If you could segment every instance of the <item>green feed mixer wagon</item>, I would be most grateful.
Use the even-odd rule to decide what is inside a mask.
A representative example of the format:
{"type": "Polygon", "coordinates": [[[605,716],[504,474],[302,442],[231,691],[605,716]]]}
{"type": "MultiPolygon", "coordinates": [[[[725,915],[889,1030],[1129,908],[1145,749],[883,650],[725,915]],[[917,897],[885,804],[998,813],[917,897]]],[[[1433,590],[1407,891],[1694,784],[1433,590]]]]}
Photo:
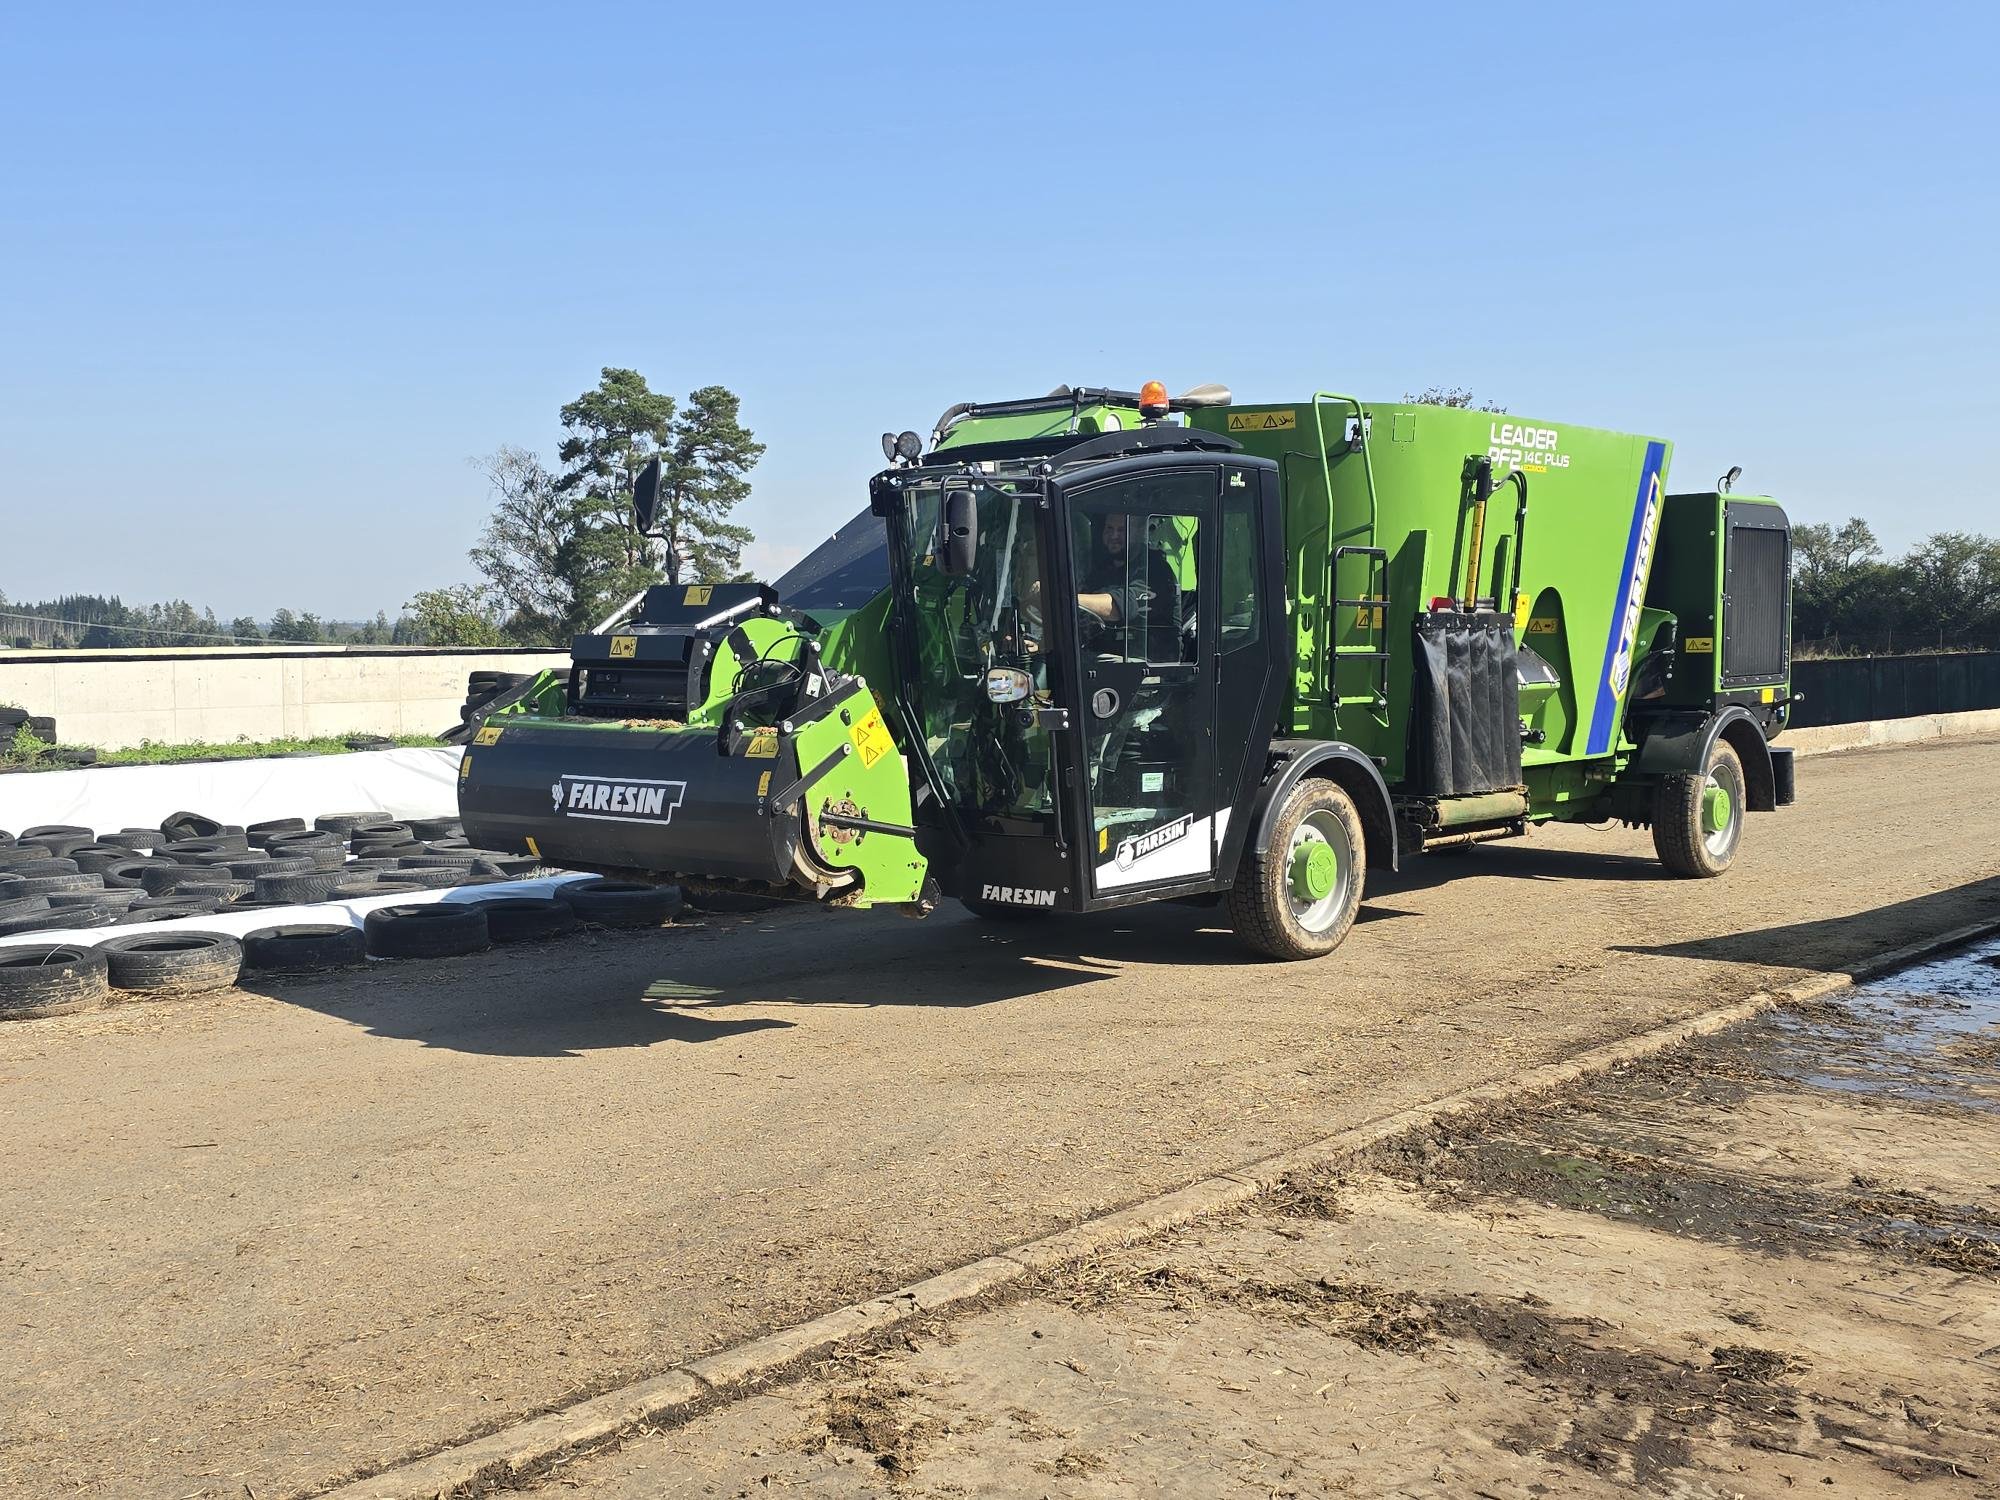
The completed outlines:
{"type": "MultiPolygon", "coordinates": [[[[928,910],[943,893],[990,917],[1036,917],[1162,900],[1218,906],[1249,947],[1285,959],[1329,952],[1352,926],[1367,874],[1421,853],[1520,836],[1546,820],[1650,825],[1662,865],[1676,876],[1718,876],[1737,855],[1746,815],[1792,801],[1792,757],[1772,742],[1789,713],[1790,529],[1778,504],[1729,489],[1669,494],[1666,441],[1499,414],[1320,393],[1299,401],[1239,406],[1218,386],[1169,400],[1157,381],[1136,392],[1062,387],[1045,397],[950,408],[929,436],[889,435],[868,508],[774,586],[718,583],[654,587],[573,647],[572,668],[535,678],[489,711],[467,747],[459,797],[468,836],[564,867],[847,904],[928,910]]],[[[634,498],[641,526],[650,526],[658,479],[649,469],[634,498]]]]}

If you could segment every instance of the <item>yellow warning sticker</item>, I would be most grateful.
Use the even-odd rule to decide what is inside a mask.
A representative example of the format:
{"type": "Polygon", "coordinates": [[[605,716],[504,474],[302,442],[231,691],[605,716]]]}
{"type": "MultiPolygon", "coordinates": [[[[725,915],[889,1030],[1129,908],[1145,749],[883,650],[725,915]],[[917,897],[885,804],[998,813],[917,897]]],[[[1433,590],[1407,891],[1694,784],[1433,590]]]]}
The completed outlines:
{"type": "Polygon", "coordinates": [[[761,798],[768,796],[773,773],[767,770],[760,775],[756,794],[761,798]]]}
{"type": "Polygon", "coordinates": [[[479,729],[472,742],[476,746],[488,746],[498,742],[503,731],[503,726],[495,725],[488,725],[479,729]]]}
{"type": "Polygon", "coordinates": [[[747,746],[746,755],[752,758],[775,758],[778,751],[778,735],[776,730],[768,729],[760,729],[753,732],[747,746]]]}
{"type": "Polygon", "coordinates": [[[1767,704],[1775,701],[1776,697],[1776,689],[1773,687],[1766,687],[1761,690],[1760,701],[1767,704]]]}
{"type": "Polygon", "coordinates": [[[1382,627],[1385,613],[1381,607],[1370,608],[1366,606],[1359,606],[1356,613],[1355,626],[1362,629],[1378,629],[1382,627]]]}
{"type": "Polygon", "coordinates": [[[1527,597],[1525,593],[1517,598],[1513,614],[1514,626],[1517,635],[1525,632],[1530,616],[1531,605],[1527,597]]]}
{"type": "Polygon", "coordinates": [[[539,860],[542,856],[534,836],[526,836],[524,840],[529,853],[539,860]]]}
{"type": "Polygon", "coordinates": [[[460,779],[468,778],[472,765],[472,757],[467,754],[462,757],[458,773],[460,779]]]}
{"type": "Polygon", "coordinates": [[[1682,652],[1688,654],[1712,654],[1714,650],[1714,641],[1712,637],[1689,637],[1682,644],[1682,652]]]}
{"type": "Polygon", "coordinates": [[[1253,432],[1291,430],[1297,427],[1297,412],[1292,410],[1269,412],[1230,412],[1227,418],[1227,431],[1232,432],[1253,432]]]}
{"type": "Polygon", "coordinates": [[[628,635],[619,635],[612,638],[610,652],[611,658],[634,658],[636,654],[636,636],[628,635]]]}
{"type": "Polygon", "coordinates": [[[865,769],[871,768],[885,755],[891,752],[894,746],[882,716],[878,710],[872,708],[850,728],[851,737],[865,769]]]}
{"type": "Polygon", "coordinates": [[[1528,634],[1552,634],[1557,632],[1558,624],[1556,617],[1534,617],[1528,620],[1526,629],[1528,634]]]}
{"type": "Polygon", "coordinates": [[[1099,829],[1098,848],[1098,852],[1103,853],[1108,852],[1108,828],[1099,829]]]}
{"type": "Polygon", "coordinates": [[[685,591],[684,598],[684,605],[688,606],[707,605],[710,601],[713,586],[688,586],[685,591]]]}

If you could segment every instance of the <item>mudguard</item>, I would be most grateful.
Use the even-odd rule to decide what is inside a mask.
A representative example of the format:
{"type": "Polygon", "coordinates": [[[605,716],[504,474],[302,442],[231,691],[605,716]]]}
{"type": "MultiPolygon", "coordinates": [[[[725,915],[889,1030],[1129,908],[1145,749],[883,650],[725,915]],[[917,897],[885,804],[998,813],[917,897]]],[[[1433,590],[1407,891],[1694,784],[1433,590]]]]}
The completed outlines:
{"type": "Polygon", "coordinates": [[[1689,712],[1646,715],[1633,771],[1647,777],[1704,773],[1716,741],[1726,734],[1744,763],[1748,810],[1756,811],[1774,810],[1780,804],[1772,753],[1759,721],[1740,705],[1730,704],[1718,713],[1689,712]],[[1745,730],[1732,730],[1739,723],[1745,730]]]}
{"type": "Polygon", "coordinates": [[[1272,755],[1283,759],[1263,783],[1251,805],[1249,820],[1251,846],[1260,854],[1268,852],[1273,810],[1301,779],[1337,764],[1342,772],[1336,779],[1353,795],[1363,823],[1370,866],[1379,866],[1386,851],[1386,867],[1393,871],[1399,867],[1393,808],[1385,781],[1372,758],[1348,743],[1335,741],[1279,740],[1272,744],[1272,755]]]}

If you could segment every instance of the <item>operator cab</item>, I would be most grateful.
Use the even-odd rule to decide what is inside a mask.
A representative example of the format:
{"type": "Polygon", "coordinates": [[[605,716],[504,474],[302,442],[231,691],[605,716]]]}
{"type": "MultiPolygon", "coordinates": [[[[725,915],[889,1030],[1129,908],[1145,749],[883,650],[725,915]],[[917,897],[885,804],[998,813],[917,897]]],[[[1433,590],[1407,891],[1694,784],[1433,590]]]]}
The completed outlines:
{"type": "Polygon", "coordinates": [[[887,524],[901,709],[930,793],[919,810],[920,842],[947,892],[973,904],[1086,910],[1227,887],[1244,830],[1229,817],[1259,783],[1282,690],[1283,580],[1277,467],[1217,434],[1158,424],[1140,429],[966,446],[876,476],[870,506],[887,524]]]}

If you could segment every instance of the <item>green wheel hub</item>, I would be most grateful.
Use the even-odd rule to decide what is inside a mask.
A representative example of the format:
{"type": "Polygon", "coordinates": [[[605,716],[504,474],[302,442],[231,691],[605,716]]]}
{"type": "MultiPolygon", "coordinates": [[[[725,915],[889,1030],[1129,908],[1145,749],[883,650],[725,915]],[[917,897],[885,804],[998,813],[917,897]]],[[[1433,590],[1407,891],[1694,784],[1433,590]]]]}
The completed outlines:
{"type": "Polygon", "coordinates": [[[1733,817],[1733,803],[1729,789],[1711,780],[1704,789],[1702,807],[1704,833],[1713,835],[1729,828],[1733,817]]]}
{"type": "Polygon", "coordinates": [[[1290,881],[1294,895],[1303,902],[1316,903],[1333,891],[1338,875],[1338,860],[1331,846],[1316,840],[1301,844],[1295,849],[1290,872],[1290,881]]]}

